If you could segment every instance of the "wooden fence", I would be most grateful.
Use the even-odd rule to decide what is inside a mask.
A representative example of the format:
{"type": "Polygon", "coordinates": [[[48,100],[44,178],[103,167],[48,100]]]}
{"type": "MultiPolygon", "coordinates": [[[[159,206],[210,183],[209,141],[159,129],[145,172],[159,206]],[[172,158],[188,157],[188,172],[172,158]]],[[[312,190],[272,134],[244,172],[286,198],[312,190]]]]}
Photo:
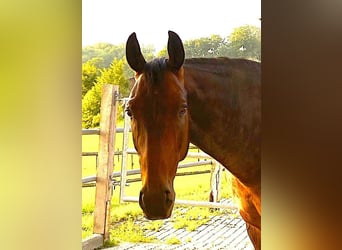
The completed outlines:
{"type": "Polygon", "coordinates": [[[112,193],[112,179],[114,152],[115,133],[116,129],[117,101],[119,94],[118,86],[114,85],[106,84],[103,87],[100,114],[100,130],[83,132],[83,134],[94,133],[99,134],[99,149],[97,157],[96,189],[94,215],[94,222],[93,235],[82,242],[82,249],[94,249],[102,246],[105,240],[109,240],[110,216],[110,212],[112,193]]]}
{"type": "MultiPolygon", "coordinates": [[[[101,117],[99,129],[86,129],[82,130],[82,135],[99,135],[99,152],[83,152],[81,156],[92,156],[97,158],[97,175],[82,178],[82,187],[96,186],[96,190],[94,216],[94,227],[92,236],[82,241],[82,250],[93,249],[103,246],[104,241],[109,240],[110,218],[110,209],[113,186],[120,186],[120,202],[138,202],[138,197],[125,196],[125,184],[142,180],[139,178],[127,178],[128,176],[140,174],[140,170],[127,170],[128,155],[136,154],[135,149],[129,149],[128,145],[130,129],[130,122],[129,117],[125,114],[124,128],[116,128],[115,123],[117,114],[118,96],[119,91],[118,86],[105,84],[103,90],[100,115],[101,117]],[[123,133],[123,144],[122,151],[114,151],[115,133],[123,133]],[[114,159],[114,155],[122,155],[122,160],[121,171],[117,171],[113,173],[114,159]],[[119,181],[116,180],[120,177],[119,181]]],[[[219,199],[219,191],[220,187],[222,166],[208,155],[202,152],[189,152],[187,158],[196,158],[198,161],[179,164],[178,169],[188,168],[205,165],[212,165],[211,169],[182,172],[177,172],[177,176],[211,173],[211,192],[214,202],[202,201],[175,200],[175,204],[186,206],[197,206],[217,208],[237,208],[226,204],[216,203],[219,199]]],[[[122,99],[125,103],[128,99],[122,99]]]]}

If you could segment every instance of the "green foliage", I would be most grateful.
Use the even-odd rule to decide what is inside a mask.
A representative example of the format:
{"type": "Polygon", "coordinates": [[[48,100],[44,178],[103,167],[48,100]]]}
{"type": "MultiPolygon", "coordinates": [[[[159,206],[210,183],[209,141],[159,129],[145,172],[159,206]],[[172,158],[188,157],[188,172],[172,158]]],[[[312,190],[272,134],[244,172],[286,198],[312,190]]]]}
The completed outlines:
{"type": "Polygon", "coordinates": [[[86,93],[93,87],[96,82],[96,78],[98,77],[100,73],[93,62],[94,61],[87,61],[87,62],[82,64],[82,99],[86,93]]]}
{"type": "Polygon", "coordinates": [[[90,60],[93,60],[93,62],[96,66],[98,69],[108,68],[114,59],[114,58],[119,59],[120,59],[124,58],[125,54],[125,44],[123,43],[118,45],[114,45],[107,43],[98,43],[96,44],[91,46],[87,46],[82,49],[82,63],[84,63],[90,60]]]}
{"type": "MultiPolygon", "coordinates": [[[[187,59],[188,58],[195,57],[215,57],[219,56],[242,57],[260,60],[261,56],[260,54],[261,50],[261,29],[255,26],[249,25],[244,25],[234,29],[231,34],[226,37],[222,37],[219,35],[213,35],[191,40],[183,41],[187,59]],[[240,50],[241,47],[245,48],[240,50]]],[[[87,46],[82,49],[82,64],[90,60],[98,69],[108,68],[114,59],[114,58],[119,60],[124,59],[125,62],[125,43],[114,45],[107,43],[98,43],[91,46],[87,46]]],[[[167,57],[167,51],[166,46],[160,51],[157,54],[153,45],[142,45],[141,49],[146,61],[149,61],[156,56],[161,57],[167,57]]]]}
{"type": "MultiPolygon", "coordinates": [[[[215,57],[222,56],[220,53],[220,49],[224,41],[224,39],[218,35],[212,35],[209,37],[204,37],[192,40],[188,40],[183,42],[185,53],[185,57],[187,58],[204,57],[215,57]]],[[[168,57],[167,47],[166,46],[156,55],[159,57],[168,57]]]]}
{"type": "Polygon", "coordinates": [[[184,49],[186,53],[186,57],[188,58],[199,57],[215,57],[219,56],[219,49],[223,42],[223,38],[218,35],[212,35],[209,37],[204,37],[197,39],[192,40],[184,41],[184,49]]]}
{"type": "Polygon", "coordinates": [[[98,127],[99,125],[100,105],[101,101],[101,97],[103,84],[98,82],[85,94],[85,95],[82,100],[82,127],[85,128],[91,128],[98,127]]]}
{"type": "Polygon", "coordinates": [[[148,62],[155,58],[155,49],[153,45],[142,45],[141,47],[141,51],[144,56],[145,60],[148,62]]]}
{"type": "Polygon", "coordinates": [[[233,32],[229,35],[228,39],[229,49],[229,54],[233,57],[240,57],[249,59],[253,59],[259,61],[261,60],[261,32],[260,28],[253,26],[249,25],[245,25],[237,28],[233,30],[233,32]]]}
{"type": "MultiPolygon", "coordinates": [[[[88,61],[92,61],[92,62],[97,68],[101,69],[110,67],[110,65],[114,59],[120,60],[125,58],[125,43],[123,43],[116,45],[111,44],[107,43],[98,43],[94,45],[87,46],[82,49],[82,64],[88,61]]],[[[141,46],[141,50],[147,62],[155,57],[155,49],[153,45],[144,45],[146,46],[141,46]]]]}
{"type": "Polygon", "coordinates": [[[163,49],[158,52],[157,57],[168,57],[168,52],[166,47],[166,45],[163,49]]]}
{"type": "Polygon", "coordinates": [[[124,61],[122,60],[114,59],[110,67],[100,70],[101,74],[96,80],[96,82],[92,88],[86,93],[82,100],[82,128],[89,128],[98,127],[100,122],[100,107],[101,103],[102,89],[104,84],[112,84],[119,85],[119,89],[120,93],[124,96],[128,95],[129,91],[129,82],[124,76],[124,61]]]}
{"type": "MultiPolygon", "coordinates": [[[[134,73],[128,65],[125,56],[125,44],[114,45],[107,43],[99,43],[94,45],[83,48],[82,53],[82,124],[83,128],[99,127],[100,117],[100,104],[102,88],[103,84],[106,83],[119,85],[120,96],[128,97],[134,75],[134,73]]],[[[261,32],[260,28],[254,26],[247,25],[236,28],[228,37],[222,37],[218,35],[213,35],[196,39],[184,41],[184,46],[186,58],[201,57],[217,57],[221,56],[245,58],[258,61],[261,61],[261,32]]],[[[151,61],[156,55],[156,51],[153,45],[142,45],[141,49],[146,61],[151,61]]],[[[168,57],[166,45],[157,55],[158,57],[168,57]]],[[[119,112],[123,111],[121,106],[119,112]]],[[[123,119],[119,114],[118,118],[123,119]]]]}
{"type": "MultiPolygon", "coordinates": [[[[233,31],[229,36],[224,38],[218,35],[212,35],[208,37],[204,37],[196,39],[183,41],[186,58],[203,57],[221,57],[244,58],[259,61],[261,60],[261,31],[258,27],[249,25],[245,25],[237,28],[233,30],[233,31]]],[[[166,45],[157,55],[159,57],[168,57],[166,45]]]]}
{"type": "Polygon", "coordinates": [[[111,64],[110,67],[105,69],[101,70],[101,75],[97,80],[98,83],[103,84],[107,83],[108,84],[112,84],[119,85],[119,90],[121,94],[121,95],[125,96],[129,94],[129,89],[128,80],[125,78],[124,73],[124,65],[125,63],[123,59],[117,59],[115,58],[111,64]]]}

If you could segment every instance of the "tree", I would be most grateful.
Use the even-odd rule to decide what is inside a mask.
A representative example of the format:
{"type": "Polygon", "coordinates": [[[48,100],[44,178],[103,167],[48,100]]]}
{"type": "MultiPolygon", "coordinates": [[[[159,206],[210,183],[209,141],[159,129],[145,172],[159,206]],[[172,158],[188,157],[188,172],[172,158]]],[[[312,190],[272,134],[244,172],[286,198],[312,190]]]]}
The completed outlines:
{"type": "Polygon", "coordinates": [[[200,57],[215,57],[219,56],[219,47],[220,47],[223,40],[223,38],[218,35],[212,35],[209,37],[204,37],[197,39],[192,40],[184,41],[184,48],[186,55],[187,58],[200,57]]]}
{"type": "Polygon", "coordinates": [[[141,50],[142,54],[143,54],[146,61],[148,62],[155,58],[155,49],[154,45],[142,45],[141,50]]]}
{"type": "MultiPolygon", "coordinates": [[[[186,58],[203,57],[237,57],[260,61],[261,59],[261,29],[255,26],[246,25],[234,29],[232,33],[228,37],[224,38],[218,35],[212,35],[208,37],[204,37],[196,39],[190,40],[183,41],[186,57],[186,58]]],[[[167,57],[167,49],[165,46],[158,54],[159,57],[167,57]]]]}
{"type": "Polygon", "coordinates": [[[124,43],[116,45],[111,44],[107,43],[97,43],[97,44],[90,46],[86,46],[86,47],[82,49],[82,63],[84,63],[95,58],[94,64],[95,64],[97,68],[103,69],[104,68],[108,68],[114,59],[114,58],[118,59],[122,59],[125,55],[125,45],[124,43]]]}
{"type": "MultiPolygon", "coordinates": [[[[94,45],[87,46],[82,49],[82,63],[84,63],[91,60],[97,68],[101,69],[110,67],[110,65],[114,59],[122,60],[125,56],[125,44],[123,43],[116,45],[111,44],[107,43],[98,43],[94,45]]],[[[153,45],[146,45],[141,47],[142,52],[144,55],[146,60],[148,61],[154,58],[155,53],[155,49],[153,45]]]]}
{"type": "Polygon", "coordinates": [[[96,83],[85,95],[82,100],[82,128],[89,128],[98,127],[100,122],[100,106],[102,91],[103,84],[101,83],[96,83]]]}
{"type": "Polygon", "coordinates": [[[119,60],[118,59],[114,59],[110,67],[105,69],[100,70],[101,74],[98,78],[97,76],[96,82],[92,88],[87,92],[82,100],[82,128],[88,128],[95,127],[99,126],[100,118],[100,107],[102,91],[103,86],[105,83],[119,85],[119,89],[122,96],[127,96],[129,93],[129,81],[125,78],[124,73],[124,67],[125,63],[123,59],[119,60]]]}
{"type": "MultiPolygon", "coordinates": [[[[204,37],[196,39],[191,40],[187,40],[183,42],[185,53],[186,58],[203,57],[215,57],[220,56],[220,50],[219,50],[224,39],[218,35],[212,35],[209,37],[204,37]]],[[[160,57],[168,57],[167,47],[165,46],[162,50],[158,52],[157,56],[160,57]]]]}
{"type": "Polygon", "coordinates": [[[240,57],[260,61],[261,59],[261,31],[259,27],[249,25],[245,25],[234,29],[228,37],[228,45],[225,51],[231,57],[240,57]]]}
{"type": "Polygon", "coordinates": [[[163,49],[158,52],[157,57],[163,57],[167,58],[168,57],[168,53],[166,45],[163,49]]]}
{"type": "Polygon", "coordinates": [[[86,93],[93,87],[96,82],[96,78],[98,77],[100,73],[99,71],[93,63],[92,61],[85,62],[87,63],[82,64],[82,99],[86,93]]]}

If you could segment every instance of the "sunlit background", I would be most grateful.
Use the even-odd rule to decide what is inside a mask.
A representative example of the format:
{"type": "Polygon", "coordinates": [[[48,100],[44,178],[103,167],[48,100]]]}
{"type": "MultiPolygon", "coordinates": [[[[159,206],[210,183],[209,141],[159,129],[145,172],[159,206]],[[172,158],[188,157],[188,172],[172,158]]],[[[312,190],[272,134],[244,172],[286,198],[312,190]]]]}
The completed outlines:
{"type": "Polygon", "coordinates": [[[154,0],[149,1],[129,0],[119,0],[115,1],[107,0],[98,1],[88,0],[82,0],[82,47],[100,42],[106,42],[114,44],[125,42],[130,33],[136,32],[143,44],[151,44],[155,46],[156,50],[160,50],[166,43],[167,39],[167,31],[172,30],[179,34],[183,40],[192,39],[217,34],[222,36],[226,36],[235,28],[244,25],[250,25],[261,27],[261,0],[223,0],[201,1],[188,1],[180,0],[168,1],[164,0],[160,1],[154,0]]]}

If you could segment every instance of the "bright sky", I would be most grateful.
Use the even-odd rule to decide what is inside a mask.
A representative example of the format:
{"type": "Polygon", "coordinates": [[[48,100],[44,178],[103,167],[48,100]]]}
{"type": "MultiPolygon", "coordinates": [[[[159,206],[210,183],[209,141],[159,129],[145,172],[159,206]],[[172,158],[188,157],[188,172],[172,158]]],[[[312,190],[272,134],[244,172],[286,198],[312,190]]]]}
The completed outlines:
{"type": "Polygon", "coordinates": [[[171,30],[177,33],[183,41],[217,34],[223,37],[228,36],[233,29],[246,24],[261,27],[261,0],[208,0],[204,1],[200,0],[195,1],[187,0],[82,0],[82,46],[92,45],[99,42],[106,42],[114,44],[125,43],[128,37],[132,32],[136,32],[140,44],[153,44],[158,52],[167,44],[168,35],[166,31],[171,30]]]}

